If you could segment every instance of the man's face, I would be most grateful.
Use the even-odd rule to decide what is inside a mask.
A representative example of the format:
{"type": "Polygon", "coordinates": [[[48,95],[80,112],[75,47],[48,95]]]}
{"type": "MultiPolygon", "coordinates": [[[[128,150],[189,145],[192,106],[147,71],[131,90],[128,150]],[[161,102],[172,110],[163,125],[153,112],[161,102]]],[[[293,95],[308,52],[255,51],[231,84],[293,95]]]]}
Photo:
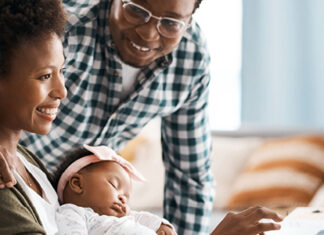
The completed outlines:
{"type": "MultiPolygon", "coordinates": [[[[122,0],[114,0],[111,7],[109,22],[113,39],[117,47],[122,60],[126,63],[137,67],[141,67],[149,64],[158,58],[168,54],[173,51],[180,41],[185,30],[177,37],[169,38],[162,35],[157,28],[158,20],[152,17],[147,23],[139,24],[130,21],[125,15],[126,15],[122,0]]],[[[136,4],[151,12],[154,16],[161,17],[166,17],[183,21],[186,28],[190,21],[196,0],[132,0],[131,2],[136,4]]]]}

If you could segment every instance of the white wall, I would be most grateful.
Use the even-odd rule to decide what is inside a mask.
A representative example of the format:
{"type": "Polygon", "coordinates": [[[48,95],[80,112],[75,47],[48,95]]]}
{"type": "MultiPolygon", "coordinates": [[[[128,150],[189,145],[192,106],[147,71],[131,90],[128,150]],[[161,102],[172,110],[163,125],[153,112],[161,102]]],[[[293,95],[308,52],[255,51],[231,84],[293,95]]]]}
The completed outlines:
{"type": "Polygon", "coordinates": [[[210,119],[211,126],[213,130],[230,130],[237,129],[240,125],[240,106],[241,102],[240,85],[241,63],[242,5],[241,0],[203,0],[200,7],[195,14],[194,17],[198,22],[207,38],[211,57],[211,72],[210,109],[211,114],[210,119]]]}

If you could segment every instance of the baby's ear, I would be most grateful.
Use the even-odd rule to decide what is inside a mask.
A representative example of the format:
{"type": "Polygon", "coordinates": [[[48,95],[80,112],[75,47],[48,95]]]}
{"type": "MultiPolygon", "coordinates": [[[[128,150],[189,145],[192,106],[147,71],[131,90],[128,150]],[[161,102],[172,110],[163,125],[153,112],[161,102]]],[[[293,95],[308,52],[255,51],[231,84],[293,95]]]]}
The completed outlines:
{"type": "Polygon", "coordinates": [[[68,183],[70,188],[74,193],[81,194],[83,191],[83,176],[78,173],[74,173],[70,178],[68,183]]]}

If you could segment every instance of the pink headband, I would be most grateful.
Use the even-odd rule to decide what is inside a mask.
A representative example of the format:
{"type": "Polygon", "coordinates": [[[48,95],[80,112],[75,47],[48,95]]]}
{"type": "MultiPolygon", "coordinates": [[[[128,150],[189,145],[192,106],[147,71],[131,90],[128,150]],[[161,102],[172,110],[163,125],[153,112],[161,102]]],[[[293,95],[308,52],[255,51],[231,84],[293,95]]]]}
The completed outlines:
{"type": "Polygon", "coordinates": [[[147,181],[142,174],[136,170],[136,168],[129,162],[120,156],[112,149],[106,146],[101,146],[93,147],[95,146],[84,145],[83,147],[95,155],[89,155],[81,158],[72,163],[63,173],[60,178],[58,183],[57,190],[59,200],[62,202],[63,196],[63,192],[66,185],[69,180],[70,176],[79,171],[90,164],[102,161],[113,161],[119,163],[128,173],[132,179],[140,181],[147,181]]]}

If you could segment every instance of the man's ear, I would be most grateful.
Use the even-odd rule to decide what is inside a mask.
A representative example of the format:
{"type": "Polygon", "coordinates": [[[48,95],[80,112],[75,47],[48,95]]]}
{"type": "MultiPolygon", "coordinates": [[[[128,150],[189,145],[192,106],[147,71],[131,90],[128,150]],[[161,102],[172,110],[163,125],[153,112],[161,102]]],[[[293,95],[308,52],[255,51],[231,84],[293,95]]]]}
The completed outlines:
{"type": "Polygon", "coordinates": [[[83,180],[84,180],[83,176],[78,173],[74,173],[70,178],[68,183],[71,190],[75,193],[79,194],[83,193],[83,180]]]}

